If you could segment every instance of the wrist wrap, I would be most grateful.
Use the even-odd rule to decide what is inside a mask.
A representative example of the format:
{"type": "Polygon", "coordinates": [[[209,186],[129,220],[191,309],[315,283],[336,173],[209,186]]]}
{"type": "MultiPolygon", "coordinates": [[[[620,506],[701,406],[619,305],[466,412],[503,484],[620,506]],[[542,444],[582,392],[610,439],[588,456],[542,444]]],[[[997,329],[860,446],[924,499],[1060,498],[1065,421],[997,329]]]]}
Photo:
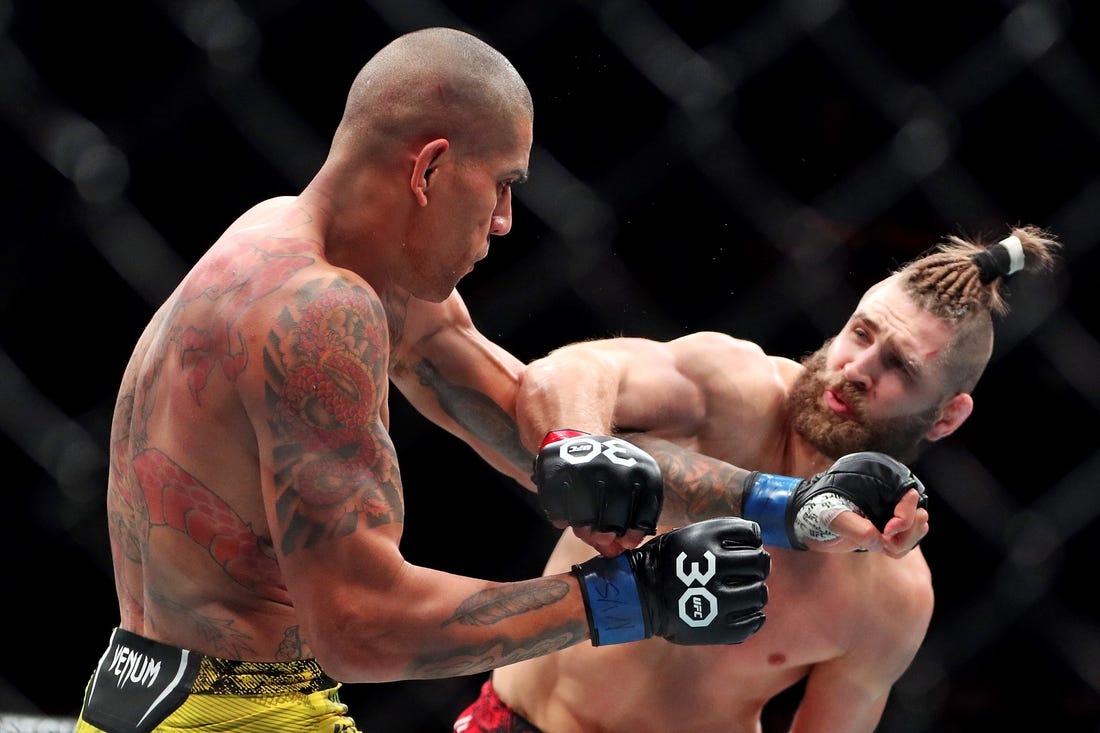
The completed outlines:
{"type": "Polygon", "coordinates": [[[550,444],[571,438],[588,435],[588,433],[573,429],[557,429],[547,433],[540,446],[540,450],[550,444]]]}
{"type": "Polygon", "coordinates": [[[613,558],[598,556],[573,567],[573,572],[578,576],[592,637],[591,641],[594,646],[622,643],[646,639],[651,635],[647,630],[636,579],[628,558],[625,553],[613,558]]]}
{"type": "Polygon", "coordinates": [[[753,471],[746,483],[746,495],[743,501],[743,518],[760,524],[763,545],[791,549],[792,545],[788,535],[787,512],[793,493],[802,480],[795,478],[753,471]]]}

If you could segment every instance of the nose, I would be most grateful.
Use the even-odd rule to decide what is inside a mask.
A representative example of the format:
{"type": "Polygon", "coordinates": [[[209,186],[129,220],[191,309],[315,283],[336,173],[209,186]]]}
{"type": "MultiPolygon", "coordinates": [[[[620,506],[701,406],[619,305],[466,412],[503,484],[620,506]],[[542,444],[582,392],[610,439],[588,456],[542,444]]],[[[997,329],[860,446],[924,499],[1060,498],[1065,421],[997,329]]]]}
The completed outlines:
{"type": "Polygon", "coordinates": [[[843,366],[842,372],[846,380],[861,390],[866,391],[871,385],[874,373],[875,359],[865,350],[864,352],[854,357],[843,366]]]}
{"type": "Polygon", "coordinates": [[[511,230],[512,220],[511,193],[510,189],[506,189],[498,200],[497,206],[491,218],[490,235],[502,236],[507,234],[511,230]]]}

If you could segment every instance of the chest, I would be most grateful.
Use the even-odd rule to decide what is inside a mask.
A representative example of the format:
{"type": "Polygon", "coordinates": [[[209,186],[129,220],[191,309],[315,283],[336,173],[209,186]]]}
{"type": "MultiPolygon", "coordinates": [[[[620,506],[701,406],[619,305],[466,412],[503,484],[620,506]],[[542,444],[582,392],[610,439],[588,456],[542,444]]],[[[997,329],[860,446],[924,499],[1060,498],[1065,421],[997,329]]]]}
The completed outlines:
{"type": "Polygon", "coordinates": [[[799,668],[843,655],[848,650],[863,616],[850,610],[854,598],[858,597],[865,582],[856,568],[854,572],[848,557],[772,549],[772,571],[768,579],[769,601],[765,611],[767,620],[762,630],[736,648],[730,647],[719,664],[748,665],[752,668],[769,669],[799,668]]]}

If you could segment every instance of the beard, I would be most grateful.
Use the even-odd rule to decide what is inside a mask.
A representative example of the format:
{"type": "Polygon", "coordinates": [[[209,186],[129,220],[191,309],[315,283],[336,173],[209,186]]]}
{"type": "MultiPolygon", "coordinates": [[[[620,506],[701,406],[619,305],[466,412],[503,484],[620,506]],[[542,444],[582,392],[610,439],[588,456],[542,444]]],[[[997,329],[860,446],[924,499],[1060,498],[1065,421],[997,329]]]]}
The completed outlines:
{"type": "Polygon", "coordinates": [[[876,420],[864,417],[864,394],[838,374],[830,376],[826,370],[826,353],[832,339],[828,339],[822,347],[802,360],[804,370],[792,386],[788,400],[790,419],[795,431],[821,453],[834,459],[854,452],[873,451],[884,453],[906,463],[916,457],[925,441],[924,435],[936,420],[938,408],[934,406],[919,414],[876,420]],[[823,404],[822,397],[827,388],[840,395],[854,414],[854,418],[837,415],[823,404]]]}

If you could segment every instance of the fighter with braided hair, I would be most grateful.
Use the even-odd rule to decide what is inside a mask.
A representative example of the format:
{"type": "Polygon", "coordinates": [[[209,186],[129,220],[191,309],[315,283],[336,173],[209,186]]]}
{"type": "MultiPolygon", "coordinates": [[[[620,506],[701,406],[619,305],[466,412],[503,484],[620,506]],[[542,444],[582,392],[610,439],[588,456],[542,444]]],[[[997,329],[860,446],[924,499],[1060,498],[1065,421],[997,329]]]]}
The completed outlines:
{"type": "MultiPolygon", "coordinates": [[[[456,285],[513,226],[513,189],[528,176],[535,106],[525,81],[504,55],[476,36],[454,28],[434,27],[405,32],[376,51],[355,74],[325,160],[301,190],[261,201],[239,215],[195,263],[146,325],[123,372],[113,414],[105,498],[119,619],[89,679],[75,730],[81,733],[232,731],[236,733],[354,733],[359,730],[339,694],[342,683],[439,678],[471,674],[578,643],[617,644],[660,634],[679,644],[739,644],[762,625],[770,561],[756,525],[737,517],[715,518],[636,546],[656,524],[657,512],[616,516],[621,572],[616,600],[630,603],[629,620],[586,592],[573,573],[503,582],[451,573],[407,561],[402,542],[406,518],[404,483],[390,424],[390,399],[399,392],[415,410],[528,488],[532,455],[519,443],[513,410],[524,364],[478,330],[456,285]],[[708,564],[707,576],[679,572],[683,557],[708,564]]],[[[659,506],[661,483],[655,461],[619,440],[613,459],[643,468],[651,510],[659,506]]],[[[591,461],[607,491],[638,494],[632,472],[609,473],[610,457],[591,461]]],[[[433,488],[479,501],[478,487],[449,465],[446,480],[433,488]]]]}
{"type": "MultiPolygon", "coordinates": [[[[995,317],[1008,313],[1004,281],[1021,271],[1051,271],[1060,245],[1052,235],[1034,226],[1018,226],[993,246],[953,236],[869,288],[842,329],[801,362],[766,354],[757,344],[713,332],[695,333],[667,342],[625,337],[571,344],[527,366],[517,409],[528,445],[562,424],[623,437],[650,453],[661,467],[666,489],[658,530],[710,517],[736,515],[760,522],[772,559],[766,624],[751,638],[737,647],[677,646],[660,639],[609,647],[578,646],[495,670],[477,699],[456,720],[455,733],[542,731],[549,733],[641,733],[675,731],[769,732],[764,706],[787,688],[804,682],[797,708],[782,729],[791,733],[869,733],[878,725],[893,685],[909,666],[927,632],[934,601],[931,573],[918,546],[858,554],[849,538],[834,537],[834,530],[873,521],[885,528],[882,536],[869,527],[867,539],[886,543],[895,531],[927,521],[919,480],[897,503],[874,485],[906,486],[908,462],[927,444],[952,434],[973,412],[972,392],[992,355],[995,317]]],[[[564,532],[545,569],[548,574],[591,565],[585,546],[564,532]]]]}

